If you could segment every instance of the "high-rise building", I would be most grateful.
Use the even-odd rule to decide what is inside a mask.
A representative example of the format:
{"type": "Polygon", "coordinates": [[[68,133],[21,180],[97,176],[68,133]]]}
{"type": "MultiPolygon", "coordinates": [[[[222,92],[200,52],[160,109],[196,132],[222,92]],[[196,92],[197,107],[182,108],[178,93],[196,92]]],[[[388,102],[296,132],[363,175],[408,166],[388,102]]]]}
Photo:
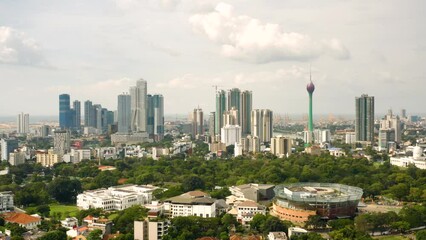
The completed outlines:
{"type": "Polygon", "coordinates": [[[241,127],[238,125],[225,125],[221,130],[221,142],[225,144],[226,146],[233,145],[240,142],[241,138],[241,127]]]}
{"type": "Polygon", "coordinates": [[[92,101],[88,100],[84,102],[84,123],[86,127],[96,127],[96,110],[93,106],[93,105],[92,101]]]}
{"type": "Polygon", "coordinates": [[[122,93],[124,94],[118,95],[118,97],[117,116],[118,128],[118,132],[121,133],[129,133],[131,129],[131,96],[128,94],[122,93]]]}
{"type": "Polygon", "coordinates": [[[130,87],[131,103],[131,127],[133,132],[147,132],[147,111],[148,107],[147,90],[147,82],[142,79],[136,82],[136,86],[130,87]]]}
{"type": "Polygon", "coordinates": [[[76,99],[73,103],[74,116],[73,127],[78,130],[80,130],[81,126],[81,102],[77,100],[76,99]]]}
{"type": "Polygon", "coordinates": [[[148,95],[147,98],[148,102],[147,115],[147,131],[150,137],[156,141],[160,141],[163,139],[164,135],[164,99],[162,95],[158,94],[153,94],[155,95],[148,95]]]}
{"type": "Polygon", "coordinates": [[[273,135],[273,114],[271,110],[267,109],[254,109],[251,113],[251,132],[253,137],[258,137],[261,143],[262,142],[269,142],[271,139],[273,135]]]}
{"type": "Polygon", "coordinates": [[[70,95],[66,94],[63,94],[59,95],[59,124],[61,129],[69,129],[72,125],[72,120],[70,104],[70,95]]]}
{"type": "Polygon", "coordinates": [[[198,137],[199,136],[204,135],[204,127],[203,112],[201,108],[197,108],[193,110],[192,121],[192,136],[197,139],[198,137]]]}
{"type": "Polygon", "coordinates": [[[242,128],[242,134],[244,135],[251,134],[251,121],[252,101],[252,92],[250,91],[243,91],[241,94],[241,108],[239,112],[240,116],[240,124],[242,128]]]}
{"type": "Polygon", "coordinates": [[[223,124],[224,126],[229,125],[239,125],[238,121],[239,117],[239,113],[237,109],[234,107],[232,107],[229,111],[225,111],[223,114],[223,124]]]}
{"type": "Polygon", "coordinates": [[[372,144],[374,140],[374,96],[369,96],[366,94],[364,94],[360,97],[356,97],[356,112],[355,125],[356,141],[370,142],[372,144]]]}
{"type": "Polygon", "coordinates": [[[308,85],[307,84],[307,89],[309,96],[309,114],[308,127],[309,135],[308,133],[308,138],[306,143],[307,145],[311,145],[313,143],[314,139],[313,130],[314,130],[313,123],[313,101],[313,93],[315,89],[315,85],[312,83],[312,79],[308,85]]]}
{"type": "MultiPolygon", "coordinates": [[[[229,111],[234,108],[236,111],[237,109],[238,114],[241,112],[241,93],[240,89],[236,88],[234,88],[229,90],[228,89],[227,100],[227,108],[229,111]]],[[[235,121],[237,121],[233,124],[240,125],[240,116],[241,115],[237,115],[235,121]]],[[[226,125],[225,122],[224,125],[226,125]]]]}
{"type": "Polygon", "coordinates": [[[397,115],[393,115],[392,110],[389,110],[387,115],[380,121],[379,138],[379,150],[384,150],[388,149],[389,142],[400,143],[401,141],[401,123],[400,119],[397,115]]]}
{"type": "Polygon", "coordinates": [[[218,90],[216,94],[216,104],[215,123],[215,134],[220,134],[221,130],[221,129],[224,125],[223,124],[223,115],[226,110],[226,94],[224,90],[218,90]]]}
{"type": "Polygon", "coordinates": [[[29,114],[20,113],[17,118],[17,133],[20,134],[25,134],[29,133],[29,114]]]}
{"type": "Polygon", "coordinates": [[[284,156],[290,155],[292,150],[291,148],[292,146],[292,140],[283,136],[278,136],[271,138],[270,151],[273,154],[279,157],[284,156]]]}
{"type": "Polygon", "coordinates": [[[54,145],[53,149],[55,154],[58,154],[59,158],[62,159],[63,155],[69,152],[70,152],[70,148],[71,144],[70,139],[70,132],[67,130],[56,130],[54,133],[54,145]]]}
{"type": "Polygon", "coordinates": [[[8,161],[9,159],[9,154],[13,152],[14,150],[18,148],[18,140],[16,139],[2,139],[0,140],[1,150],[1,156],[0,160],[4,160],[8,161]]]}
{"type": "Polygon", "coordinates": [[[209,117],[209,133],[210,137],[214,138],[215,136],[215,112],[210,112],[209,117]]]}

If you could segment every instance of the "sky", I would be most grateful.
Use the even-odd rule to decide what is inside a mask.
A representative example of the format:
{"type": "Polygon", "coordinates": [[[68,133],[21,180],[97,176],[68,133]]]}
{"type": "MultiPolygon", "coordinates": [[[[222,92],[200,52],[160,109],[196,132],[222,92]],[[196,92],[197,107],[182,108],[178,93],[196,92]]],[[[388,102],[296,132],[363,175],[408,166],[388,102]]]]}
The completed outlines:
{"type": "Polygon", "coordinates": [[[186,114],[199,106],[207,113],[214,110],[216,85],[221,89],[239,88],[253,91],[253,108],[268,108],[279,114],[305,114],[308,109],[308,95],[305,89],[311,76],[316,88],[314,94],[314,114],[354,114],[356,96],[367,94],[375,97],[376,113],[384,113],[390,108],[399,113],[403,107],[410,114],[426,113],[422,103],[426,84],[426,37],[425,16],[426,0],[231,0],[226,1],[206,0],[57,0],[32,1],[1,0],[0,8],[0,116],[12,116],[22,112],[32,115],[58,115],[58,94],[69,93],[72,100],[91,100],[111,110],[117,109],[117,94],[127,92],[141,77],[148,82],[148,93],[163,94],[165,101],[165,114],[186,114]]]}

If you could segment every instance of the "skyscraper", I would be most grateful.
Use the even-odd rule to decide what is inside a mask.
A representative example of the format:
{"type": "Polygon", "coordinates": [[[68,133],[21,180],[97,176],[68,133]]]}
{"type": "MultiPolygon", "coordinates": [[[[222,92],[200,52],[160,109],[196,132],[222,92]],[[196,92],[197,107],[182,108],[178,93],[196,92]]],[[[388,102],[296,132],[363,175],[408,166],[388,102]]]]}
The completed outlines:
{"type": "Polygon", "coordinates": [[[148,106],[147,97],[147,82],[142,79],[136,82],[136,86],[130,87],[131,103],[131,127],[133,132],[147,132],[147,110],[148,106]]]}
{"type": "Polygon", "coordinates": [[[54,132],[54,145],[53,149],[56,154],[58,154],[60,159],[62,159],[63,155],[69,152],[70,152],[70,145],[71,147],[70,138],[70,132],[67,130],[58,130],[54,132]]]}
{"type": "Polygon", "coordinates": [[[250,91],[243,91],[241,94],[241,108],[239,113],[240,115],[240,122],[242,129],[242,135],[246,135],[251,133],[251,121],[252,101],[252,92],[250,91]]]}
{"type": "Polygon", "coordinates": [[[84,102],[84,123],[86,127],[96,127],[95,114],[94,108],[93,107],[93,103],[89,100],[88,100],[84,102]]]}
{"type": "MultiPolygon", "coordinates": [[[[236,88],[235,88],[228,90],[227,99],[228,100],[227,105],[227,110],[231,110],[233,108],[237,110],[240,115],[241,111],[241,93],[240,89],[236,88]]],[[[239,114],[238,116],[237,114],[235,121],[236,119],[236,125],[241,125],[240,120],[241,118],[239,114]]]]}
{"type": "Polygon", "coordinates": [[[212,139],[212,141],[215,135],[215,112],[210,112],[209,117],[209,134],[212,139]]]}
{"type": "Polygon", "coordinates": [[[117,118],[118,126],[118,132],[121,133],[129,133],[131,129],[131,96],[128,94],[124,93],[120,95],[118,95],[117,118]]]}
{"type": "Polygon", "coordinates": [[[59,96],[59,124],[61,129],[66,129],[70,128],[72,124],[72,120],[70,104],[70,95],[66,94],[62,94],[60,95],[59,96]]]}
{"type": "Polygon", "coordinates": [[[312,109],[313,107],[312,105],[313,101],[312,96],[313,98],[313,93],[315,89],[315,87],[311,80],[309,84],[307,85],[307,89],[309,96],[309,111],[308,130],[308,136],[306,144],[309,145],[313,143],[314,141],[313,130],[313,113],[312,109]]]}
{"type": "Polygon", "coordinates": [[[355,127],[356,141],[364,141],[369,142],[372,144],[374,140],[374,96],[369,96],[366,94],[364,94],[360,97],[356,97],[355,104],[356,102],[356,110],[355,127]]]}
{"type": "Polygon", "coordinates": [[[267,109],[254,109],[251,113],[251,132],[253,137],[258,137],[260,140],[260,142],[270,142],[273,135],[273,114],[271,110],[267,109]]]}
{"type": "Polygon", "coordinates": [[[379,138],[379,143],[378,141],[379,149],[380,150],[388,149],[389,142],[400,143],[401,141],[401,122],[399,116],[395,115],[393,115],[392,110],[389,110],[387,115],[380,121],[379,138]]]}
{"type": "Polygon", "coordinates": [[[200,135],[204,135],[204,127],[203,112],[201,108],[197,108],[193,110],[192,123],[192,136],[195,138],[200,135]]]}
{"type": "Polygon", "coordinates": [[[218,90],[216,94],[216,105],[215,124],[215,134],[219,134],[221,133],[221,129],[223,126],[223,114],[226,110],[226,94],[224,90],[218,90]]]}
{"type": "Polygon", "coordinates": [[[29,114],[20,113],[17,118],[17,133],[20,134],[25,134],[29,133],[29,114]]]}
{"type": "Polygon", "coordinates": [[[164,135],[164,99],[162,95],[158,94],[154,94],[152,97],[152,104],[151,108],[153,108],[154,118],[154,133],[153,131],[155,141],[160,141],[163,139],[164,135]]]}
{"type": "Polygon", "coordinates": [[[73,103],[74,117],[74,121],[73,127],[78,130],[80,130],[81,126],[81,102],[77,100],[76,99],[73,103]]]}

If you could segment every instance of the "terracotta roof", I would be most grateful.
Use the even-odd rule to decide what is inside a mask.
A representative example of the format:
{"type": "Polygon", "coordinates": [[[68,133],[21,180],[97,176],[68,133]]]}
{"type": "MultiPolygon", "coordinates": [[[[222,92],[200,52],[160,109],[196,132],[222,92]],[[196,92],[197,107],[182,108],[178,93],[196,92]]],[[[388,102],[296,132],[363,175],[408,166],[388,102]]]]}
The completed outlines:
{"type": "Polygon", "coordinates": [[[261,237],[253,235],[247,236],[242,236],[234,235],[230,237],[230,240],[260,240],[261,238],[261,237]]]}
{"type": "Polygon", "coordinates": [[[9,213],[5,213],[4,216],[4,220],[8,222],[21,224],[25,225],[27,224],[41,221],[41,218],[35,217],[29,215],[24,213],[11,212],[9,213]]]}
{"type": "Polygon", "coordinates": [[[89,215],[87,216],[82,220],[92,220],[95,218],[91,215],[89,215]]]}

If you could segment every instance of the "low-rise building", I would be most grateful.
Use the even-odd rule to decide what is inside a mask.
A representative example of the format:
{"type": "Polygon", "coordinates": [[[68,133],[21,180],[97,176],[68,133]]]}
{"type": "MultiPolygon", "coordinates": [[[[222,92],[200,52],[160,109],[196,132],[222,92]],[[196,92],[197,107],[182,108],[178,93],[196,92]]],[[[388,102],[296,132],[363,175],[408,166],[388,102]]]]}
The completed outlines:
{"type": "Polygon", "coordinates": [[[240,199],[244,199],[251,200],[257,202],[263,200],[271,200],[275,195],[274,189],[275,185],[267,184],[262,184],[248,183],[250,184],[245,184],[237,186],[233,186],[229,188],[231,194],[235,196],[240,199]]]}
{"type": "Polygon", "coordinates": [[[21,164],[24,164],[26,159],[26,155],[25,152],[14,152],[9,154],[9,161],[10,165],[15,166],[17,166],[21,164]]]}
{"type": "Polygon", "coordinates": [[[246,201],[241,203],[240,203],[236,206],[237,214],[237,221],[238,221],[244,225],[247,225],[251,220],[252,222],[253,218],[256,214],[260,214],[265,215],[266,213],[266,207],[256,203],[257,202],[251,201],[246,201]]]}
{"type": "Polygon", "coordinates": [[[197,216],[205,218],[216,217],[216,202],[215,204],[216,199],[212,198],[207,194],[203,192],[199,191],[191,191],[175,197],[170,198],[164,201],[165,209],[169,214],[172,218],[180,216],[197,216]]]}
{"type": "Polygon", "coordinates": [[[308,233],[308,231],[302,228],[298,227],[290,227],[288,230],[288,238],[292,239],[290,238],[293,236],[298,236],[303,235],[308,233]]]}
{"type": "Polygon", "coordinates": [[[13,212],[3,213],[3,217],[6,223],[15,223],[29,230],[37,228],[37,225],[41,224],[41,218],[29,215],[24,213],[13,212]]]}
{"type": "Polygon", "coordinates": [[[112,221],[107,218],[94,217],[89,215],[83,219],[83,225],[88,227],[89,232],[94,230],[97,229],[101,230],[103,236],[110,234],[111,234],[112,226],[113,225],[112,221]]]}
{"type": "Polygon", "coordinates": [[[85,191],[77,196],[77,206],[83,209],[97,208],[101,208],[108,211],[117,210],[123,210],[135,205],[142,205],[151,203],[152,199],[152,192],[158,188],[154,186],[140,185],[120,185],[122,186],[117,186],[106,189],[105,188],[93,190],[85,191]]]}
{"type": "Polygon", "coordinates": [[[287,236],[285,232],[269,232],[268,236],[268,240],[288,240],[287,236]]]}
{"type": "Polygon", "coordinates": [[[423,156],[423,150],[421,147],[417,146],[413,148],[413,156],[407,157],[391,157],[389,162],[393,165],[401,167],[408,167],[409,165],[413,165],[420,169],[426,169],[426,157],[423,156]]]}
{"type": "Polygon", "coordinates": [[[61,220],[61,226],[68,229],[73,229],[77,227],[78,225],[78,219],[74,217],[68,217],[63,220],[61,220]]]}

